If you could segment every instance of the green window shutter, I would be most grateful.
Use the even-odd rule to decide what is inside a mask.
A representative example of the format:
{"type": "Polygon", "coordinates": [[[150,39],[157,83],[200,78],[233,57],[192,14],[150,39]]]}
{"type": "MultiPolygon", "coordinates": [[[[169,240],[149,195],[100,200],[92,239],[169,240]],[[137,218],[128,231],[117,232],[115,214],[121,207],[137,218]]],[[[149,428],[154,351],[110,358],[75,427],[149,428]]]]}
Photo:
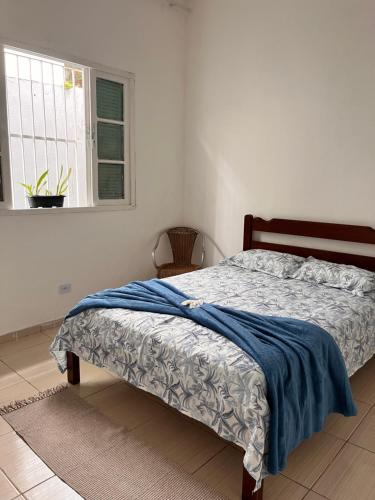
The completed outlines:
{"type": "Polygon", "coordinates": [[[123,121],[124,107],[124,99],[123,84],[105,79],[101,78],[97,78],[96,83],[97,107],[97,117],[99,118],[119,121],[123,121]]]}
{"type": "Polygon", "coordinates": [[[123,125],[120,125],[98,121],[98,160],[117,160],[124,161],[124,129],[123,125]]]}
{"type": "Polygon", "coordinates": [[[120,164],[113,164],[99,163],[98,170],[98,187],[99,199],[124,199],[124,165],[120,164]]]}
{"type": "Polygon", "coordinates": [[[128,168],[126,161],[125,141],[124,137],[125,131],[125,111],[124,107],[125,97],[124,83],[114,78],[112,81],[108,74],[108,78],[100,76],[96,76],[96,106],[97,128],[97,149],[98,171],[98,196],[99,200],[120,200],[125,198],[125,169],[128,168]]]}

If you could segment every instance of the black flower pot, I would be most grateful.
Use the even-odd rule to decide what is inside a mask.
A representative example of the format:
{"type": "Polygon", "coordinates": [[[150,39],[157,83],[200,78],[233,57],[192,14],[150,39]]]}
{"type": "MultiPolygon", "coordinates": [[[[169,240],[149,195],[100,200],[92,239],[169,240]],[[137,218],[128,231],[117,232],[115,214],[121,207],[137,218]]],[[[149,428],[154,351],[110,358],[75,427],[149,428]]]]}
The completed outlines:
{"type": "Polygon", "coordinates": [[[65,195],[49,195],[44,196],[40,195],[35,195],[37,196],[28,197],[29,204],[30,208],[46,208],[59,207],[63,207],[65,195]]]}

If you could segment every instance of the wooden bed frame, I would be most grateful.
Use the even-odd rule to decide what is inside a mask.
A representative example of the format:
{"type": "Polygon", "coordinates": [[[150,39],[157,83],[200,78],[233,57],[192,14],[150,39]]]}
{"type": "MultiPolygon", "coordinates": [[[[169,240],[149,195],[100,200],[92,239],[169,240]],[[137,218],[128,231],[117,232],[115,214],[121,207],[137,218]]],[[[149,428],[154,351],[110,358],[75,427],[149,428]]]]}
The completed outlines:
{"type": "MultiPolygon", "coordinates": [[[[289,253],[304,257],[312,256],[319,259],[337,263],[352,265],[375,272],[375,257],[337,252],[299,246],[294,246],[255,240],[253,232],[269,233],[307,237],[375,245],[375,229],[365,226],[338,224],[285,219],[275,219],[265,220],[249,214],[244,216],[243,250],[258,249],[263,249],[289,253]]],[[[256,492],[252,493],[255,486],[255,482],[244,467],[243,471],[242,500],[263,500],[263,486],[256,492]]],[[[67,377],[69,383],[77,385],[80,381],[80,372],[79,357],[71,352],[67,352],[67,377]]]]}
{"type": "Polygon", "coordinates": [[[293,246],[266,242],[255,240],[253,236],[253,232],[270,233],[324,239],[375,245],[375,229],[365,226],[338,224],[285,219],[274,219],[266,220],[250,215],[246,215],[244,219],[244,231],[243,250],[256,249],[265,249],[289,253],[304,257],[312,256],[319,259],[342,264],[352,265],[375,272],[375,257],[323,250],[298,246],[293,246]]]}

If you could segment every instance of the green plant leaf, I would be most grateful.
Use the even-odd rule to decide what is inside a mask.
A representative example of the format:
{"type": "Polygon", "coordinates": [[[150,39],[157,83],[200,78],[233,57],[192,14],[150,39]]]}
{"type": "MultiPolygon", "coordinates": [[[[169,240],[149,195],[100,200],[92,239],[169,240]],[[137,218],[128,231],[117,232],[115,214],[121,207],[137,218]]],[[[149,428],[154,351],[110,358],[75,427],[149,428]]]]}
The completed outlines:
{"type": "Polygon", "coordinates": [[[37,180],[35,187],[32,185],[27,184],[23,183],[19,183],[26,191],[28,195],[30,197],[38,195],[41,191],[46,185],[47,183],[46,178],[48,174],[48,169],[42,173],[37,180]]]}
{"type": "Polygon", "coordinates": [[[67,183],[62,183],[59,191],[59,195],[62,195],[67,191],[68,187],[67,183]]]}
{"type": "Polygon", "coordinates": [[[23,187],[24,187],[27,192],[28,196],[30,196],[30,197],[34,195],[33,188],[33,186],[32,185],[28,185],[23,183],[18,183],[23,187]]]}
{"type": "Polygon", "coordinates": [[[41,190],[43,180],[45,179],[48,174],[48,168],[46,171],[41,174],[37,181],[35,189],[35,193],[38,194],[39,194],[40,188],[41,190]]]}
{"type": "Polygon", "coordinates": [[[67,191],[68,187],[68,181],[70,177],[72,172],[72,168],[69,168],[68,172],[64,179],[61,179],[62,175],[62,166],[61,169],[61,175],[59,175],[59,179],[57,187],[57,190],[56,194],[58,195],[62,195],[67,191]]]}
{"type": "Polygon", "coordinates": [[[58,179],[56,189],[56,195],[59,195],[60,188],[60,184],[63,172],[63,165],[61,165],[60,170],[58,175],[58,179]]]}

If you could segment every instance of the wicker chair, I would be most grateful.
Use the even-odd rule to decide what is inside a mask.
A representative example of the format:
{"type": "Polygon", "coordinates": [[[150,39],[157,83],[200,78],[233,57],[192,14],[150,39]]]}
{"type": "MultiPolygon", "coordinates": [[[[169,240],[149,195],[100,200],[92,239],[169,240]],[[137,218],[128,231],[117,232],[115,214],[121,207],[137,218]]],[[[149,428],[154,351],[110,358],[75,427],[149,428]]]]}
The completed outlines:
{"type": "Polygon", "coordinates": [[[154,265],[157,270],[157,276],[159,279],[194,271],[202,268],[205,256],[204,237],[202,233],[202,251],[200,264],[192,264],[191,261],[196,239],[201,233],[194,229],[186,227],[176,227],[167,230],[160,233],[152,253],[152,257],[154,265]],[[173,256],[173,262],[158,265],[156,261],[156,251],[159,245],[161,237],[165,234],[167,234],[171,245],[173,256]]]}

